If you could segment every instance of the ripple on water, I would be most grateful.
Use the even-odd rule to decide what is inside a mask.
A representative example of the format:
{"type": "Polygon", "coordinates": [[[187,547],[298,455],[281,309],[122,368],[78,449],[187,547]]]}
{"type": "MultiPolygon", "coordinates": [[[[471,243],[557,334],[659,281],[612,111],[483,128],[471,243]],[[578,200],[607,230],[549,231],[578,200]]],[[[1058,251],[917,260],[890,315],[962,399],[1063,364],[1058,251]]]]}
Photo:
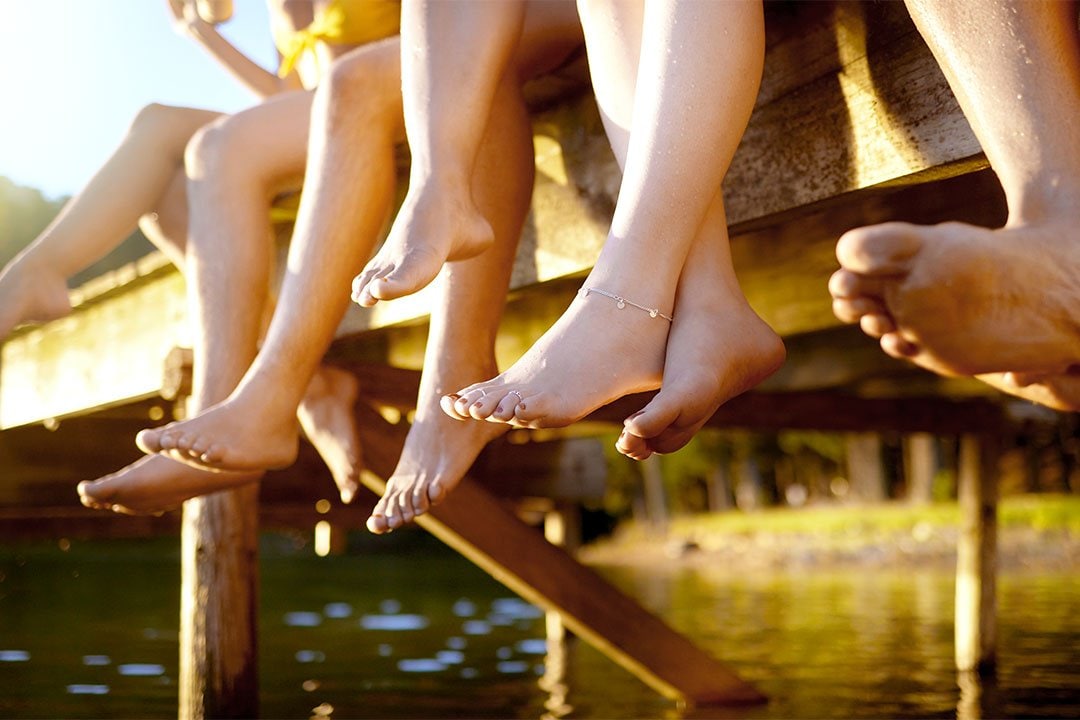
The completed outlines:
{"type": "Polygon", "coordinates": [[[110,689],[108,685],[98,684],[70,684],[66,686],[66,693],[76,695],[105,695],[109,693],[110,689]]]}
{"type": "Polygon", "coordinates": [[[111,658],[106,655],[85,655],[82,659],[83,664],[87,666],[106,666],[111,664],[111,658]]]}
{"type": "Polygon", "coordinates": [[[496,654],[497,657],[502,660],[508,660],[513,656],[513,652],[512,648],[503,646],[497,649],[496,654]]]}
{"type": "Polygon", "coordinates": [[[447,639],[446,645],[449,649],[456,650],[464,650],[468,644],[465,638],[455,636],[447,639]]]}
{"type": "Polygon", "coordinates": [[[519,598],[498,598],[492,602],[491,607],[492,612],[496,614],[509,616],[518,619],[535,619],[543,617],[544,613],[541,609],[519,598]]]}
{"type": "Polygon", "coordinates": [[[393,649],[391,645],[386,643],[378,645],[378,654],[382,657],[390,657],[393,653],[393,649]]]}
{"type": "Polygon", "coordinates": [[[353,612],[353,608],[350,604],[342,602],[334,602],[327,604],[324,608],[323,613],[327,618],[336,619],[346,618],[351,616],[353,612]]]}
{"type": "Polygon", "coordinates": [[[287,612],[284,617],[284,624],[291,627],[316,627],[321,625],[323,617],[318,613],[305,611],[287,612]]]}
{"type": "Polygon", "coordinates": [[[28,662],[30,659],[30,653],[23,650],[0,650],[0,662],[28,662]]]}
{"type": "Polygon", "coordinates": [[[477,678],[479,674],[477,669],[469,667],[463,668],[460,672],[460,677],[467,679],[477,678]]]}
{"type": "Polygon", "coordinates": [[[443,650],[436,653],[436,658],[438,661],[447,665],[452,665],[461,664],[465,658],[464,653],[454,650],[443,650]]]}
{"type": "Polygon", "coordinates": [[[491,633],[491,627],[488,622],[480,620],[469,620],[462,624],[462,631],[467,635],[485,635],[491,633]]]}
{"type": "Polygon", "coordinates": [[[515,661],[505,660],[498,663],[497,662],[496,669],[499,673],[506,674],[519,674],[527,672],[530,668],[529,663],[524,661],[515,661]]]}
{"type": "Polygon", "coordinates": [[[473,617],[477,612],[477,606],[471,601],[465,598],[459,599],[453,604],[452,609],[453,614],[458,617],[473,617]]]}
{"type": "Polygon", "coordinates": [[[379,603],[379,612],[386,615],[393,615],[399,613],[402,607],[401,603],[395,599],[385,599],[379,603]]]}
{"type": "Polygon", "coordinates": [[[530,655],[543,655],[547,653],[547,644],[546,640],[537,638],[521,640],[515,645],[515,649],[520,653],[530,655]]]}
{"type": "Polygon", "coordinates": [[[425,658],[421,659],[404,659],[399,661],[397,665],[398,669],[403,672],[414,673],[424,673],[439,672],[446,669],[447,665],[436,659],[425,658]]]}
{"type": "Polygon", "coordinates": [[[429,626],[429,620],[426,616],[411,614],[403,615],[364,615],[359,622],[364,629],[372,630],[399,631],[421,630],[429,626]]]}
{"type": "Polygon", "coordinates": [[[326,655],[322,651],[312,650],[301,650],[296,652],[295,657],[297,662],[306,664],[309,663],[323,663],[326,659],[326,655]]]}
{"type": "Polygon", "coordinates": [[[117,669],[120,675],[128,676],[153,677],[164,675],[165,671],[165,667],[159,664],[143,663],[130,663],[119,665],[117,669]]]}

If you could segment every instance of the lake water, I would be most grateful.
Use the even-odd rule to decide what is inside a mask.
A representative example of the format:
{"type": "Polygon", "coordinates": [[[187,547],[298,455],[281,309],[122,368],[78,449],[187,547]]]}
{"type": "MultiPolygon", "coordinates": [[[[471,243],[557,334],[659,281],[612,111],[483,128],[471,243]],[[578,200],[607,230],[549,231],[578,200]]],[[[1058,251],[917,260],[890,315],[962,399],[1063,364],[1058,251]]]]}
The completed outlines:
{"type": "MultiPolygon", "coordinates": [[[[546,656],[543,614],[437,543],[416,531],[354,547],[348,555],[318,559],[299,537],[263,537],[260,669],[264,718],[574,717],[581,718],[725,717],[766,718],[1080,717],[1080,580],[1065,572],[1005,574],[999,579],[999,670],[994,684],[958,676],[952,666],[952,575],[946,570],[854,570],[741,575],[722,569],[669,570],[611,569],[603,573],[762,689],[772,700],[758,708],[680,710],[582,642],[570,642],[562,658],[546,656]]],[[[0,548],[0,718],[167,718],[176,716],[179,553],[176,540],[8,546],[0,548]]]]}

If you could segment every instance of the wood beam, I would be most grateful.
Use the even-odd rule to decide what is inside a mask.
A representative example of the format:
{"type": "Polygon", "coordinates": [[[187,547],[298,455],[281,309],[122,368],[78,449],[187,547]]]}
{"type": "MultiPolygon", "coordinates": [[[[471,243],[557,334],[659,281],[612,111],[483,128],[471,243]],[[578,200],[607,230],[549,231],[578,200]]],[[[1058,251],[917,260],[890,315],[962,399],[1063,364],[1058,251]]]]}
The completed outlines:
{"type": "MultiPolygon", "coordinates": [[[[417,523],[527,600],[561,615],[569,629],[665,696],[697,704],[760,702],[764,697],[723,665],[559,548],[549,544],[537,530],[522,523],[506,506],[468,477],[463,480],[445,502],[419,518],[417,523]]],[[[365,437],[377,439],[366,459],[370,470],[361,478],[368,488],[381,494],[401,452],[407,427],[389,424],[374,410],[362,404],[357,408],[365,437]]]]}

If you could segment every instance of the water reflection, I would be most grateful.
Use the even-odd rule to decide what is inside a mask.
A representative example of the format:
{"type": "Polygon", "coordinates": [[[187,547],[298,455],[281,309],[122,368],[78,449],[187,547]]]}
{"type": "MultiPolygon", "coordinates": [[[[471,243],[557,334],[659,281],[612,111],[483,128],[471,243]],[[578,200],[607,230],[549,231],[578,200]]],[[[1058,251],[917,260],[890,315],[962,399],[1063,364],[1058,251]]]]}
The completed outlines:
{"type": "MultiPolygon", "coordinates": [[[[604,570],[617,585],[642,597],[670,622],[772,697],[770,704],[753,708],[680,710],[583,642],[566,635],[557,616],[545,616],[455,556],[427,546],[423,552],[400,557],[341,555],[314,564],[306,554],[264,552],[260,660],[263,713],[269,717],[311,717],[324,703],[337,717],[656,718],[775,718],[1080,717],[1080,587],[1069,573],[1004,575],[999,584],[1000,656],[996,683],[957,675],[952,665],[952,574],[950,570],[730,573],[721,568],[604,570]],[[317,615],[319,623],[282,621],[293,613],[317,615]]],[[[30,554],[22,566],[0,552],[0,571],[8,577],[0,604],[0,718],[172,716],[176,711],[177,630],[179,569],[171,544],[143,543],[115,554],[78,545],[63,555],[53,548],[30,554]],[[128,673],[119,669],[152,665],[153,673],[128,673]]]]}

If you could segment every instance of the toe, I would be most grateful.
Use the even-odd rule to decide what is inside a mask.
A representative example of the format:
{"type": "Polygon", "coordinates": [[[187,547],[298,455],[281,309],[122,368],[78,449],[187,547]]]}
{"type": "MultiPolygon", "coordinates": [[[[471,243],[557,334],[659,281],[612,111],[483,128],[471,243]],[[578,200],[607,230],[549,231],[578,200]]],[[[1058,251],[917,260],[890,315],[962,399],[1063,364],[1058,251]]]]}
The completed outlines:
{"type": "Polygon", "coordinates": [[[672,425],[678,419],[684,405],[675,398],[670,396],[662,390],[641,410],[627,418],[624,422],[624,430],[631,435],[644,439],[654,437],[672,425]]]}
{"type": "Polygon", "coordinates": [[[459,420],[467,420],[470,416],[464,416],[459,413],[456,408],[456,403],[462,397],[457,392],[452,394],[444,395],[440,398],[440,407],[444,413],[453,418],[459,420]]]}
{"type": "Polygon", "coordinates": [[[352,301],[364,307],[372,307],[377,303],[378,299],[371,294],[372,283],[382,274],[389,270],[373,263],[367,266],[359,275],[354,278],[352,286],[352,301]]]}
{"type": "Polygon", "coordinates": [[[859,322],[860,326],[864,333],[872,337],[881,338],[887,334],[894,334],[897,328],[895,324],[890,317],[884,314],[867,314],[862,316],[859,322]]]}
{"type": "Polygon", "coordinates": [[[832,307],[835,316],[842,321],[848,323],[858,322],[865,315],[876,314],[885,316],[888,312],[882,303],[871,297],[860,297],[856,298],[837,298],[833,300],[832,307]]]}
{"type": "Polygon", "coordinates": [[[881,336],[880,343],[883,350],[891,356],[900,359],[910,359],[917,355],[919,351],[918,346],[903,338],[896,332],[890,332],[881,336]]]}
{"type": "Polygon", "coordinates": [[[211,465],[219,465],[224,461],[226,454],[226,446],[219,444],[210,444],[204,451],[195,456],[201,462],[211,465]]]}
{"type": "Polygon", "coordinates": [[[483,395],[469,406],[469,415],[473,418],[479,420],[485,420],[499,407],[502,393],[496,392],[490,392],[483,395]]]}
{"type": "Polygon", "coordinates": [[[486,391],[478,388],[462,392],[454,404],[454,408],[459,415],[465,419],[472,419],[471,408],[485,396],[486,391]]]}
{"type": "Polygon", "coordinates": [[[144,452],[149,454],[153,454],[158,452],[162,449],[160,443],[161,431],[156,429],[144,429],[137,434],[135,440],[137,447],[144,452]]]}
{"type": "Polygon", "coordinates": [[[648,458],[652,453],[646,440],[631,433],[624,429],[620,435],[616,442],[616,449],[622,454],[633,459],[640,461],[648,458]]]}
{"type": "Polygon", "coordinates": [[[885,289],[885,281],[878,278],[842,269],[833,273],[829,281],[829,291],[834,299],[852,299],[865,297],[878,298],[883,296],[885,289]]]}
{"type": "MultiPolygon", "coordinates": [[[[523,392],[521,401],[517,403],[514,409],[514,419],[524,425],[531,428],[551,427],[549,423],[553,420],[555,400],[550,393],[543,392],[532,395],[528,395],[523,392]]],[[[555,420],[555,424],[564,425],[569,423],[555,420]]]]}
{"type": "Polygon", "coordinates": [[[521,401],[519,394],[515,393],[504,393],[494,410],[487,419],[504,423],[511,422],[515,417],[515,412],[518,405],[521,401]]]}
{"type": "Polygon", "coordinates": [[[366,521],[366,526],[369,531],[374,534],[384,534],[390,529],[385,516],[380,513],[377,508],[366,521]]]}
{"type": "Polygon", "coordinates": [[[910,270],[912,260],[922,246],[921,235],[926,229],[909,223],[891,222],[850,231],[842,236],[837,244],[836,255],[843,267],[854,272],[875,275],[901,275],[910,270]]]}
{"type": "Polygon", "coordinates": [[[97,483],[90,481],[82,481],[77,486],[77,492],[81,502],[84,506],[95,509],[108,509],[109,504],[108,499],[96,496],[95,492],[97,483]]]}
{"type": "Polygon", "coordinates": [[[372,295],[380,300],[392,300],[416,292],[430,283],[438,273],[441,262],[425,253],[414,252],[405,257],[401,262],[397,263],[369,287],[372,295]]]}
{"type": "Polygon", "coordinates": [[[448,492],[446,486],[437,478],[426,487],[426,497],[428,501],[427,509],[442,502],[448,492]]]}
{"type": "Polygon", "coordinates": [[[430,509],[432,502],[430,498],[430,489],[434,483],[429,484],[417,482],[411,493],[411,502],[416,515],[424,514],[430,509]]]}

